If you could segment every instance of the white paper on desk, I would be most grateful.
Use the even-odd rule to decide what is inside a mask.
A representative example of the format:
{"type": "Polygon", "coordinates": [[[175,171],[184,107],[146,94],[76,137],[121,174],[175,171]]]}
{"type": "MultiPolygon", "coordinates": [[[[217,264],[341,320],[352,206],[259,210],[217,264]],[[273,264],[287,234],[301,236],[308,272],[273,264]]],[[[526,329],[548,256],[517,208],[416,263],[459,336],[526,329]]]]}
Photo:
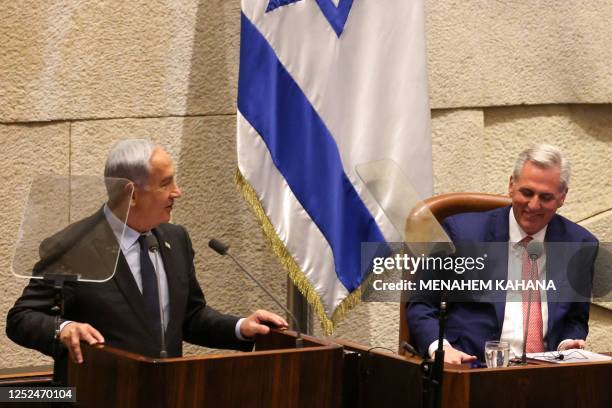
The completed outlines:
{"type": "Polygon", "coordinates": [[[571,349],[558,352],[554,352],[552,351],[540,353],[527,353],[528,358],[556,363],[574,363],[583,362],[581,363],[592,362],[607,361],[612,360],[612,357],[596,353],[582,349],[571,349]],[[562,354],[564,357],[562,360],[557,357],[562,354]]]}

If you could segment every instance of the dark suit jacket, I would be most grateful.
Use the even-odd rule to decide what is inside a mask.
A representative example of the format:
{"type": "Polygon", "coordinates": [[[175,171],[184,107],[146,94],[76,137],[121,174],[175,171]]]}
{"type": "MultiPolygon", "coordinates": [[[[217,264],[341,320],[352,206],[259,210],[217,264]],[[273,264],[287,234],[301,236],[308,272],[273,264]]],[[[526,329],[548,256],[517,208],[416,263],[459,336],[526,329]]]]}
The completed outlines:
{"type": "MultiPolygon", "coordinates": [[[[555,244],[546,246],[547,255],[546,268],[547,278],[555,281],[556,286],[560,285],[565,289],[554,292],[550,290],[547,293],[548,307],[548,324],[545,344],[548,350],[555,350],[560,342],[565,339],[585,339],[588,332],[589,303],[583,301],[589,297],[592,283],[594,261],[597,251],[597,239],[585,229],[559,215],[555,215],[549,222],[545,238],[546,243],[556,242],[568,249],[565,254],[560,254],[555,244]],[[570,297],[584,299],[579,302],[566,300],[570,297]],[[578,296],[576,292],[581,292],[583,296],[578,296]],[[571,248],[571,244],[578,248],[571,248]]],[[[499,340],[501,335],[505,310],[505,293],[494,302],[475,302],[451,303],[448,307],[448,317],[445,337],[455,348],[483,359],[485,340],[499,340]]],[[[443,225],[453,242],[509,242],[509,213],[511,206],[486,212],[461,214],[447,218],[443,225]]],[[[438,304],[434,303],[412,302],[407,305],[407,318],[412,340],[421,354],[426,354],[428,348],[438,337],[438,304]]],[[[493,263],[495,270],[490,272],[489,277],[507,279],[508,247],[503,245],[503,254],[493,263]]]]}
{"type": "MultiPolygon", "coordinates": [[[[65,312],[62,320],[88,323],[101,332],[107,344],[118,348],[152,357],[158,357],[161,347],[160,334],[156,333],[147,322],[144,301],[126,261],[118,247],[115,237],[101,210],[92,216],[77,222],[42,243],[40,249],[41,259],[34,268],[34,275],[49,273],[78,274],[87,279],[102,279],[110,274],[117,263],[115,276],[103,282],[67,282],[65,286],[65,312]]],[[[185,229],[179,225],[163,224],[153,230],[160,243],[160,251],[167,275],[169,291],[169,317],[166,333],[166,345],[169,357],[182,356],[182,340],[208,347],[248,350],[252,348],[252,343],[239,341],[235,336],[235,328],[238,318],[220,313],[208,306],[196,278],[193,263],[194,253],[190,239],[185,229]]],[[[51,312],[54,291],[51,285],[40,279],[31,279],[22,295],[8,313],[6,330],[8,337],[20,345],[38,350],[48,355],[52,355],[55,342],[54,335],[55,322],[51,312]]]]}

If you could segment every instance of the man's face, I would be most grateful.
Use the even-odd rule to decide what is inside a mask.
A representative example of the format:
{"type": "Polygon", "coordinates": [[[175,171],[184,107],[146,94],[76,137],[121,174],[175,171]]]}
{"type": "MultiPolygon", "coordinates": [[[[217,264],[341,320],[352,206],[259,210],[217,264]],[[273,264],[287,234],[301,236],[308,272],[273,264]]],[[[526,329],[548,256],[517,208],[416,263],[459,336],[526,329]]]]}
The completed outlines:
{"type": "Polygon", "coordinates": [[[146,186],[142,187],[136,187],[134,193],[128,218],[128,225],[133,228],[141,232],[149,230],[163,223],[170,221],[174,200],[181,197],[181,192],[176,183],[174,168],[170,157],[162,148],[156,148],[153,153],[150,159],[150,173],[146,186]]]}
{"type": "Polygon", "coordinates": [[[539,167],[530,162],[526,162],[521,171],[519,179],[515,180],[510,176],[509,189],[509,194],[512,200],[512,207],[515,218],[520,226],[527,234],[532,235],[536,233],[546,226],[559,208],[563,205],[568,189],[560,190],[561,182],[559,167],[545,168],[539,167]]]}

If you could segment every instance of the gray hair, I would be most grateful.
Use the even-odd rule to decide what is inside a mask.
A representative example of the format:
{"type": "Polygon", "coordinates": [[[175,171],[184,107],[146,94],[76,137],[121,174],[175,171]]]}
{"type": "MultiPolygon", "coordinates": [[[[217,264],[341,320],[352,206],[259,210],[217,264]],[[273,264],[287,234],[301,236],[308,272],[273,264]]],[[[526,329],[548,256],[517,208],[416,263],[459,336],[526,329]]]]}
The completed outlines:
{"type": "Polygon", "coordinates": [[[126,139],[118,142],[112,147],[107,157],[104,173],[104,176],[108,178],[120,178],[127,179],[133,182],[138,186],[142,187],[147,184],[150,168],[150,159],[153,152],[157,146],[151,141],[143,139],[126,139]]]}
{"type": "Polygon", "coordinates": [[[516,161],[513,172],[513,179],[518,180],[521,172],[526,162],[530,162],[539,167],[545,169],[557,167],[560,169],[560,177],[561,181],[560,190],[564,191],[568,188],[570,179],[570,164],[567,158],[557,147],[547,144],[541,144],[527,149],[520,153],[516,161]]]}

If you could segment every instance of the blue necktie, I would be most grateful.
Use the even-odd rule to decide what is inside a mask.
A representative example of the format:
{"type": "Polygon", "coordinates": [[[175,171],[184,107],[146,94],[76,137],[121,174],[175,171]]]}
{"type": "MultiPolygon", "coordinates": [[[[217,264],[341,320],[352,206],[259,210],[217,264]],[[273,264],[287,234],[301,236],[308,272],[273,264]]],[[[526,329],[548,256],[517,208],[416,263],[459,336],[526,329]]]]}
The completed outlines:
{"type": "Polygon", "coordinates": [[[140,246],[140,265],[142,284],[142,294],[145,302],[145,306],[147,314],[151,320],[152,328],[156,334],[160,333],[161,325],[159,304],[158,283],[154,267],[151,261],[146,243],[146,235],[142,234],[138,239],[140,246]]]}

